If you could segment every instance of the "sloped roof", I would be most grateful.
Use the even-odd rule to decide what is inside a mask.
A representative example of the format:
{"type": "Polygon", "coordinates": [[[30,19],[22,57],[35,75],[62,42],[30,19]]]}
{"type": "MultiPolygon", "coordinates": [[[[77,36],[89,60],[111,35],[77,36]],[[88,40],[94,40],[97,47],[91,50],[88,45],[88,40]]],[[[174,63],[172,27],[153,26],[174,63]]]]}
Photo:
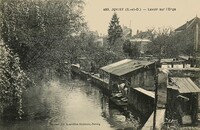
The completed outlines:
{"type": "Polygon", "coordinates": [[[144,89],[140,87],[135,88],[133,89],[136,90],[152,98],[155,98],[155,92],[149,91],[144,89]]]}
{"type": "Polygon", "coordinates": [[[177,77],[173,77],[172,79],[171,77],[172,83],[171,85],[168,85],[168,89],[169,88],[176,90],[177,90],[181,93],[198,93],[200,92],[200,88],[189,78],[183,78],[177,77]]]}
{"type": "Polygon", "coordinates": [[[174,30],[177,31],[182,31],[192,26],[197,22],[200,24],[200,18],[196,17],[194,18],[189,21],[188,21],[184,24],[176,29],[174,30]]]}
{"type": "Polygon", "coordinates": [[[113,71],[114,68],[115,70],[115,67],[125,64],[132,61],[130,60],[132,59],[126,59],[119,61],[108,65],[101,68],[99,68],[109,73],[113,71]]]}
{"type": "Polygon", "coordinates": [[[119,61],[112,64],[110,64],[101,68],[100,69],[106,72],[114,75],[121,76],[130,72],[132,72],[138,69],[144,68],[148,66],[149,65],[153,64],[155,62],[146,61],[142,61],[129,59],[126,59],[119,61]]]}

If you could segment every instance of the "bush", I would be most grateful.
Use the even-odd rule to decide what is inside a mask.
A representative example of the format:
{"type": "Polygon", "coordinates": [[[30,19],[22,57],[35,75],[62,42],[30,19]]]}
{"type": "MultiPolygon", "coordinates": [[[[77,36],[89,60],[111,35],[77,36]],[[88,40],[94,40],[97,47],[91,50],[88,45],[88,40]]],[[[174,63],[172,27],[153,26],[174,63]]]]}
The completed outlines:
{"type": "Polygon", "coordinates": [[[19,58],[18,56],[12,53],[12,52],[5,44],[1,43],[0,46],[0,67],[1,65],[0,72],[0,109],[1,115],[6,116],[9,114],[7,112],[11,113],[11,115],[15,115],[15,119],[16,117],[16,116],[20,118],[23,113],[22,106],[22,93],[24,88],[25,90],[26,83],[28,79],[23,71],[20,67],[19,58]]]}

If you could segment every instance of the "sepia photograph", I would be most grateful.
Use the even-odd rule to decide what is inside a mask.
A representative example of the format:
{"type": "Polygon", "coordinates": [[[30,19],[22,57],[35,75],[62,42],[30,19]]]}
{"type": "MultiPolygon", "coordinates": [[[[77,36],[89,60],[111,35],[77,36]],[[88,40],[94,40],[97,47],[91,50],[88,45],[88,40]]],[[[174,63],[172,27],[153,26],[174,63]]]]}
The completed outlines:
{"type": "Polygon", "coordinates": [[[200,130],[200,0],[194,0],[78,0],[0,0],[0,130],[200,130]]]}

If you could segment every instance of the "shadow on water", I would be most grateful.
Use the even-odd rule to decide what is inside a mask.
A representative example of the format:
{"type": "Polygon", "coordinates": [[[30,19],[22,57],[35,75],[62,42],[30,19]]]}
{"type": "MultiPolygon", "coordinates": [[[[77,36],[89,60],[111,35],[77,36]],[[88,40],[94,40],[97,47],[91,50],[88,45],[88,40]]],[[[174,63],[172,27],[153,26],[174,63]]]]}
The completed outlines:
{"type": "Polygon", "coordinates": [[[133,115],[135,114],[126,113],[126,110],[120,109],[113,104],[109,102],[109,98],[98,88],[88,83],[75,78],[76,79],[70,79],[64,78],[58,78],[43,82],[44,83],[40,86],[29,88],[24,92],[23,99],[23,106],[24,114],[22,120],[6,120],[0,121],[0,130],[44,130],[48,129],[53,130],[57,129],[86,130],[111,130],[115,129],[122,130],[130,130],[139,128],[140,124],[137,117],[133,115]]]}

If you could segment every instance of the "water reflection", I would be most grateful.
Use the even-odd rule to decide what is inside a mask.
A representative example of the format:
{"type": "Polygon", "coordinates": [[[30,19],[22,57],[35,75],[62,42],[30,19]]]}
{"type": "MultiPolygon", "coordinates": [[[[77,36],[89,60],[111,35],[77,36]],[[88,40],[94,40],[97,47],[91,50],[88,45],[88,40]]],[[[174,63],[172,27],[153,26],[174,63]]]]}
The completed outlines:
{"type": "MultiPolygon", "coordinates": [[[[138,126],[138,122],[133,118],[128,118],[124,116],[124,112],[119,110],[118,108],[109,102],[109,98],[105,95],[104,95],[100,89],[90,84],[85,82],[78,79],[67,81],[53,80],[43,86],[39,92],[39,96],[35,96],[28,94],[26,106],[26,110],[28,114],[27,120],[17,121],[7,121],[1,122],[0,130],[44,130],[48,129],[53,130],[102,130],[127,129],[136,129],[138,126]]],[[[35,90],[27,90],[29,91],[33,93],[35,90]]]]}

